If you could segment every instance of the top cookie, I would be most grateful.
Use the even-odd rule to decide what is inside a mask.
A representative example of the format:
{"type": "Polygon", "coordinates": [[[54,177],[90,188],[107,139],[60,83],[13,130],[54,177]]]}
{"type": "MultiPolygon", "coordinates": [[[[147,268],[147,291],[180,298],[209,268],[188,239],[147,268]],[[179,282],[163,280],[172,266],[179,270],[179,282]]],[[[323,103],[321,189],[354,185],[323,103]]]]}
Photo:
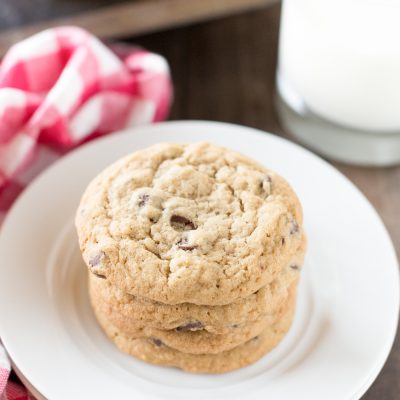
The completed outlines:
{"type": "Polygon", "coordinates": [[[203,305],[223,305],[248,296],[273,280],[276,276],[304,246],[305,239],[302,229],[302,213],[298,199],[286,181],[275,173],[241,154],[206,143],[190,144],[158,144],[132,154],[114,163],[97,176],[89,185],[83,196],[76,215],[76,225],[83,258],[91,271],[107,279],[122,290],[134,295],[169,304],[176,304],[186,302],[203,305]]]}

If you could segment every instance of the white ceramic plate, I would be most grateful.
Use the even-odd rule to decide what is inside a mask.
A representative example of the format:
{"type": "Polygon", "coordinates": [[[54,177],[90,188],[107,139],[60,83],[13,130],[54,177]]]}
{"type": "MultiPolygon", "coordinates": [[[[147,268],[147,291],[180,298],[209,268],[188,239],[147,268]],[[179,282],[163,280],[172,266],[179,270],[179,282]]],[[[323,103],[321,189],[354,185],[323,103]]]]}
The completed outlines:
{"type": "Polygon", "coordinates": [[[15,364],[32,386],[46,398],[59,400],[84,399],[151,399],[156,398],[179,399],[308,399],[358,399],[377,376],[390,350],[396,332],[399,303],[399,282],[397,261],[389,236],[375,211],[359,191],[333,167],[299,146],[269,134],[240,126],[208,122],[172,122],[140,128],[95,141],[64,157],[32,183],[15,204],[3,226],[0,239],[0,334],[15,364]],[[86,290],[86,272],[80,257],[72,221],[81,194],[88,182],[107,165],[121,156],[159,141],[185,142],[207,140],[242,152],[258,160],[287,178],[299,195],[304,208],[305,226],[309,239],[309,248],[301,283],[295,321],[287,337],[274,351],[252,366],[224,375],[192,375],[173,368],[163,368],[146,364],[119,352],[98,327],[89,306],[86,290]]]}

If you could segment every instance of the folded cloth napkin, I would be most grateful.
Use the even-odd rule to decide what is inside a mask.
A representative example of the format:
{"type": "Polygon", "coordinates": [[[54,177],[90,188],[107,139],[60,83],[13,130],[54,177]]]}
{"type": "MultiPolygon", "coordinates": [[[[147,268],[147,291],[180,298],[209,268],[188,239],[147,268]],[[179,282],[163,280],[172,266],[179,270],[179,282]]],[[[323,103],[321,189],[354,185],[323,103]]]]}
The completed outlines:
{"type": "MultiPolygon", "coordinates": [[[[86,31],[76,27],[61,27],[46,30],[16,44],[7,52],[0,65],[0,224],[13,201],[35,175],[71,148],[93,138],[127,127],[163,120],[168,114],[172,96],[172,86],[167,62],[160,56],[141,49],[128,46],[116,46],[114,51],[86,31]]],[[[5,353],[0,344],[0,400],[29,399],[24,391],[7,381],[10,369],[5,353]]]]}

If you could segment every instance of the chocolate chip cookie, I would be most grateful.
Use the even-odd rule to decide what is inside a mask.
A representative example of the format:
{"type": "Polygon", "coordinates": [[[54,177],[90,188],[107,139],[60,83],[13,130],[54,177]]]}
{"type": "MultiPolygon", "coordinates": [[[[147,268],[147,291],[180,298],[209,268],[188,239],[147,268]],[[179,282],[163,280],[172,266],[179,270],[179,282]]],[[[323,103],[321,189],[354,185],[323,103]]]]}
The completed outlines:
{"type": "Polygon", "coordinates": [[[231,371],[252,364],[274,348],[283,338],[291,326],[295,305],[294,296],[293,301],[288,306],[280,318],[273,324],[269,326],[257,336],[240,345],[229,350],[214,354],[195,354],[185,353],[167,346],[163,341],[156,337],[150,338],[141,338],[131,337],[124,334],[107,320],[99,316],[99,321],[106,333],[121,351],[125,352],[147,362],[159,365],[170,366],[174,366],[190,372],[203,373],[221,373],[231,371]]]}
{"type": "Polygon", "coordinates": [[[299,201],[287,182],[277,174],[241,154],[206,143],[190,144],[158,144],[132,154],[118,161],[99,174],[90,184],[83,196],[76,215],[76,225],[83,258],[91,272],[106,279],[121,290],[134,296],[168,304],[190,303],[200,305],[225,305],[247,297],[274,281],[283,267],[288,265],[291,259],[303,249],[305,240],[302,225],[302,214],[299,201]]]}
{"type": "Polygon", "coordinates": [[[268,327],[276,323],[294,301],[297,282],[294,282],[289,289],[288,295],[284,301],[276,311],[272,314],[264,316],[236,327],[232,327],[223,334],[219,334],[211,333],[203,329],[200,324],[193,322],[186,325],[184,329],[166,330],[154,328],[146,325],[138,324],[130,319],[122,318],[114,313],[104,313],[104,308],[97,302],[92,300],[92,306],[99,321],[107,321],[115,327],[122,334],[130,338],[156,338],[162,341],[167,346],[185,353],[198,354],[213,354],[233,349],[235,347],[258,335],[268,327]]]}
{"type": "Polygon", "coordinates": [[[183,303],[175,305],[169,305],[133,296],[122,291],[106,280],[89,273],[89,291],[93,306],[106,316],[118,326],[118,321],[128,322],[138,328],[150,327],[165,330],[175,329],[181,332],[199,330],[205,330],[210,333],[227,334],[250,322],[259,320],[271,315],[275,314],[288,295],[289,287],[297,283],[303,259],[303,250],[296,256],[289,265],[283,268],[274,281],[247,297],[223,306],[204,306],[188,303],[183,303]]]}

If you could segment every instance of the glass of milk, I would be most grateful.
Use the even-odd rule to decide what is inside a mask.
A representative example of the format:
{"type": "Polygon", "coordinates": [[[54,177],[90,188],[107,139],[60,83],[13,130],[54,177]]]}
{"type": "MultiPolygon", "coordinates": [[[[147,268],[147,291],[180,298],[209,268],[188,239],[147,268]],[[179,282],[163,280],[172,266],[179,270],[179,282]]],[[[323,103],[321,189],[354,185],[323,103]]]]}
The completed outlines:
{"type": "Polygon", "coordinates": [[[326,156],[342,161],[363,165],[388,165],[400,163],[400,0],[283,0],[281,19],[278,68],[277,75],[277,102],[279,115],[284,126],[296,137],[311,148],[326,156]]]}

